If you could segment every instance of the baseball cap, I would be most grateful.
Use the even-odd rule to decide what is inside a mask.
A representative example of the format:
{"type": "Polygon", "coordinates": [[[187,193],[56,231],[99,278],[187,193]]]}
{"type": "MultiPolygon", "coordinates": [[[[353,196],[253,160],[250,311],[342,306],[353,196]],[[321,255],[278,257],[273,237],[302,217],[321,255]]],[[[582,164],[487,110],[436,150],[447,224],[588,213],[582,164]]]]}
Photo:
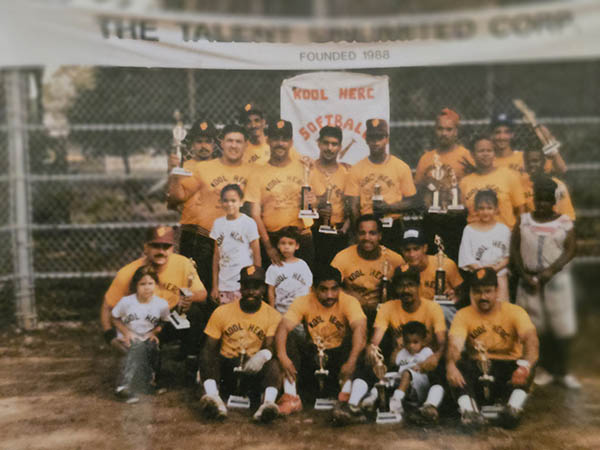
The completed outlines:
{"type": "Polygon", "coordinates": [[[394,285],[405,279],[412,281],[416,284],[420,284],[420,274],[419,270],[415,267],[409,266],[408,264],[404,264],[399,266],[395,269],[394,274],[392,280],[392,284],[394,285]]]}
{"type": "Polygon", "coordinates": [[[189,142],[193,141],[195,138],[203,136],[212,138],[214,139],[216,137],[217,133],[216,129],[214,125],[210,120],[206,119],[201,119],[194,122],[188,133],[186,137],[186,141],[189,142]]]}
{"type": "Polygon", "coordinates": [[[446,117],[451,120],[456,124],[458,124],[460,120],[460,115],[455,111],[447,107],[446,107],[442,109],[438,115],[438,118],[442,117],[446,117]]]}
{"type": "Polygon", "coordinates": [[[293,135],[293,128],[291,122],[284,120],[280,119],[269,122],[267,133],[267,137],[275,137],[277,136],[282,137],[285,139],[291,139],[293,135]]]}
{"type": "Polygon", "coordinates": [[[404,246],[413,243],[418,245],[422,245],[426,244],[425,236],[423,231],[415,228],[411,228],[404,231],[401,244],[404,246]]]}
{"type": "Polygon", "coordinates": [[[159,226],[151,228],[147,231],[146,236],[146,243],[160,243],[174,245],[175,241],[175,233],[173,228],[169,226],[159,226]]]}
{"type": "Polygon", "coordinates": [[[250,115],[254,114],[258,115],[262,118],[264,118],[264,113],[262,109],[255,103],[249,102],[242,107],[239,114],[239,120],[241,124],[245,123],[250,115]]]}
{"type": "Polygon", "coordinates": [[[497,286],[498,283],[496,271],[491,268],[487,267],[476,270],[471,273],[469,283],[470,281],[470,286],[488,286],[492,285],[497,286]]]}
{"type": "Polygon", "coordinates": [[[495,114],[492,118],[490,125],[492,129],[497,127],[500,126],[507,126],[512,128],[514,124],[512,117],[508,114],[503,112],[495,114]]]}
{"type": "Polygon", "coordinates": [[[375,135],[379,135],[388,136],[389,132],[388,125],[386,121],[382,119],[368,119],[366,122],[366,136],[375,135]]]}
{"type": "Polygon", "coordinates": [[[252,265],[242,268],[240,275],[240,283],[242,283],[253,280],[264,282],[265,280],[265,272],[263,268],[259,266],[252,265]]]}

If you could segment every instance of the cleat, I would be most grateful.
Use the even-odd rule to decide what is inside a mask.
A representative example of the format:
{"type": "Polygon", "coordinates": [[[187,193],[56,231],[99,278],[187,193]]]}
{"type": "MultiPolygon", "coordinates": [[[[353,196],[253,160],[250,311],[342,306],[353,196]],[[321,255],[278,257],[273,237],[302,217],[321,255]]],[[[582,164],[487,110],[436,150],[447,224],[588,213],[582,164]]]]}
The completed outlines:
{"type": "Polygon", "coordinates": [[[347,403],[338,403],[334,408],[332,414],[332,418],[334,423],[341,426],[346,425],[358,424],[367,422],[367,418],[359,406],[350,405],[347,403]]]}
{"type": "Polygon", "coordinates": [[[372,388],[372,389],[362,400],[360,404],[361,408],[367,412],[374,413],[378,396],[378,394],[376,388],[372,388]]]}
{"type": "Polygon", "coordinates": [[[461,423],[463,427],[471,429],[477,429],[485,424],[485,418],[477,411],[462,411],[461,414],[461,423]]]}
{"type": "Polygon", "coordinates": [[[582,388],[582,384],[579,382],[575,376],[571,374],[568,374],[558,379],[559,383],[564,387],[568,389],[574,390],[578,390],[582,388]]]}
{"type": "Polygon", "coordinates": [[[522,413],[522,409],[518,409],[508,405],[499,413],[500,422],[503,427],[508,429],[512,429],[516,428],[520,421],[522,413]]]}
{"type": "Polygon", "coordinates": [[[302,403],[300,397],[296,395],[296,396],[289,394],[284,393],[281,397],[277,403],[279,407],[279,413],[282,415],[289,415],[295,412],[302,411],[302,403]]]}
{"type": "Polygon", "coordinates": [[[139,402],[139,398],[125,386],[120,386],[116,388],[115,393],[118,398],[128,404],[133,404],[139,402]]]}
{"type": "Polygon", "coordinates": [[[258,409],[255,413],[253,417],[254,421],[265,423],[269,423],[275,419],[279,416],[279,409],[277,405],[273,402],[264,402],[258,409]]]}
{"type": "Polygon", "coordinates": [[[207,419],[216,420],[224,420],[227,416],[227,409],[221,398],[218,396],[211,396],[205,394],[200,401],[200,408],[203,414],[207,419]]]}
{"type": "Polygon", "coordinates": [[[553,382],[554,381],[554,377],[549,372],[544,369],[540,367],[536,369],[536,374],[534,378],[534,383],[539,386],[545,386],[553,382]]]}

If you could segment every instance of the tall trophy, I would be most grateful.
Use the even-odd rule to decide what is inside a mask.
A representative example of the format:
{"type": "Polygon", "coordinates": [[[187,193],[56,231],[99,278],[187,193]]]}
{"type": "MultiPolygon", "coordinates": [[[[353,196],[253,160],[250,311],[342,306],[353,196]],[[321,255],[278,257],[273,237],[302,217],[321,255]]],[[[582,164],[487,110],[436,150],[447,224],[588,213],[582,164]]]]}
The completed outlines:
{"type": "Polygon", "coordinates": [[[301,209],[298,217],[302,219],[316,219],[320,217],[318,213],[310,202],[308,196],[311,191],[311,188],[309,183],[310,175],[310,162],[307,157],[302,157],[303,170],[303,184],[301,188],[301,209]]]}
{"type": "Polygon", "coordinates": [[[434,301],[441,305],[454,305],[454,304],[445,293],[446,287],[446,273],[443,267],[445,258],[444,247],[442,239],[439,235],[435,235],[434,243],[435,243],[438,249],[436,256],[437,260],[437,267],[435,275],[435,286],[434,301]]]}
{"type": "Polygon", "coordinates": [[[329,374],[329,370],[325,368],[327,361],[327,355],[325,352],[325,341],[321,336],[317,336],[315,340],[315,344],[317,348],[317,356],[319,367],[314,373],[317,383],[318,391],[314,406],[314,409],[319,410],[328,410],[333,409],[335,403],[334,399],[328,397],[325,389],[327,380],[329,374]]]}
{"type": "Polygon", "coordinates": [[[473,347],[476,353],[476,362],[481,374],[478,378],[478,380],[481,384],[483,393],[484,405],[481,406],[481,414],[487,419],[494,419],[498,418],[499,414],[503,409],[502,405],[497,405],[492,403],[491,388],[495,380],[494,376],[491,373],[491,361],[488,356],[485,346],[482,342],[475,340],[473,343],[473,347]]]}
{"type": "Polygon", "coordinates": [[[183,168],[183,157],[181,149],[182,147],[182,142],[185,138],[187,133],[183,125],[180,112],[177,109],[174,114],[174,117],[176,121],[176,124],[172,131],[173,137],[173,145],[177,156],[179,160],[179,166],[172,169],[170,175],[184,176],[188,177],[193,175],[191,172],[183,168]]]}
{"type": "Polygon", "coordinates": [[[323,222],[319,228],[319,232],[325,234],[332,234],[337,235],[338,233],[334,226],[332,226],[331,221],[331,214],[332,210],[331,197],[333,191],[333,187],[330,185],[328,185],[326,190],[325,197],[326,203],[325,207],[329,212],[329,214],[322,218],[323,222]]]}
{"type": "Polygon", "coordinates": [[[245,377],[244,366],[247,360],[246,337],[246,332],[242,329],[239,344],[239,364],[233,369],[235,381],[234,386],[234,392],[228,398],[227,406],[231,408],[246,409],[250,409],[250,401],[244,391],[244,379],[245,377]]]}
{"type": "Polygon", "coordinates": [[[382,278],[380,282],[380,303],[378,307],[383,303],[387,302],[388,298],[389,282],[388,274],[389,270],[389,261],[385,258],[385,254],[383,255],[382,270],[382,278]]]}
{"type": "Polygon", "coordinates": [[[429,213],[442,213],[446,212],[444,208],[442,208],[441,197],[442,189],[442,182],[446,175],[446,173],[441,160],[437,152],[434,155],[433,167],[430,173],[432,182],[429,183],[427,187],[432,193],[432,202],[429,208],[429,213]]]}
{"type": "Polygon", "coordinates": [[[395,424],[400,422],[403,419],[394,412],[390,411],[389,407],[390,391],[393,385],[395,373],[388,373],[387,368],[384,363],[384,357],[379,348],[377,348],[375,366],[373,367],[373,371],[378,380],[375,384],[375,387],[377,391],[377,398],[376,402],[377,406],[376,424],[395,424]]]}
{"type": "Polygon", "coordinates": [[[448,206],[448,210],[460,211],[464,210],[464,205],[460,204],[459,200],[459,196],[458,183],[456,175],[453,169],[450,169],[451,181],[451,187],[450,191],[451,195],[451,202],[448,206]]]}
{"type": "MultiPolygon", "coordinates": [[[[173,326],[177,329],[187,329],[191,327],[191,325],[187,317],[186,313],[182,312],[182,307],[178,304],[170,313],[169,320],[173,326]]],[[[194,296],[191,288],[193,281],[193,274],[190,273],[187,278],[187,287],[183,287],[179,289],[180,292],[180,296],[187,298],[194,296]]]]}
{"type": "MultiPolygon", "coordinates": [[[[382,205],[384,200],[380,184],[376,182],[373,187],[372,202],[372,207],[374,215],[378,209],[381,209],[380,205],[382,205]]],[[[391,228],[393,224],[393,218],[388,216],[381,216],[380,220],[384,228],[391,228]]]]}

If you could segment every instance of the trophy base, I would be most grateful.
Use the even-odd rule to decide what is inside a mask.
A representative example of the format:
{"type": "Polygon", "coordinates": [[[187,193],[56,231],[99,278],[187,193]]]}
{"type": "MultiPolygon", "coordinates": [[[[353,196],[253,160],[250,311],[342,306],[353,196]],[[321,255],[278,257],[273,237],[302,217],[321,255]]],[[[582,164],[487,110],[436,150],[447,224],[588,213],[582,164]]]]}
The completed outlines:
{"type": "Polygon", "coordinates": [[[447,296],[445,295],[434,295],[434,301],[440,305],[443,306],[454,306],[455,304],[453,301],[449,300],[447,296]]]}
{"type": "Polygon", "coordinates": [[[376,423],[379,424],[397,424],[401,422],[403,418],[399,415],[395,413],[388,411],[385,412],[377,410],[376,423]]]}
{"type": "Polygon", "coordinates": [[[193,173],[181,167],[176,167],[172,169],[170,173],[172,175],[189,177],[193,176],[193,173]]]}
{"type": "Polygon", "coordinates": [[[449,205],[448,208],[449,211],[462,211],[465,209],[464,205],[449,205]]]}
{"type": "Polygon", "coordinates": [[[338,233],[336,229],[328,225],[321,225],[318,231],[321,233],[326,234],[337,235],[338,233]]]}
{"type": "Polygon", "coordinates": [[[393,218],[391,217],[381,217],[380,220],[382,224],[383,228],[392,228],[393,224],[393,218]]]}
{"type": "Polygon", "coordinates": [[[501,405],[497,404],[493,405],[486,405],[481,407],[481,413],[483,417],[489,420],[494,420],[499,418],[500,414],[503,410],[505,408],[501,405]]]}
{"type": "Polygon", "coordinates": [[[176,311],[172,311],[169,316],[169,320],[173,325],[176,329],[189,329],[191,325],[185,314],[181,314],[181,315],[176,311]]]}
{"type": "Polygon", "coordinates": [[[298,216],[301,219],[307,218],[318,219],[319,217],[319,215],[317,211],[313,210],[301,210],[298,216]]]}
{"type": "Polygon", "coordinates": [[[442,208],[438,206],[430,206],[428,210],[429,213],[440,214],[446,214],[447,212],[447,210],[442,208]]]}
{"type": "Polygon", "coordinates": [[[235,395],[230,395],[227,402],[227,407],[230,408],[245,409],[249,409],[250,407],[250,401],[248,397],[235,395]]]}
{"type": "Polygon", "coordinates": [[[329,410],[333,409],[335,404],[335,400],[330,398],[318,398],[315,400],[314,409],[317,410],[329,410]]]}

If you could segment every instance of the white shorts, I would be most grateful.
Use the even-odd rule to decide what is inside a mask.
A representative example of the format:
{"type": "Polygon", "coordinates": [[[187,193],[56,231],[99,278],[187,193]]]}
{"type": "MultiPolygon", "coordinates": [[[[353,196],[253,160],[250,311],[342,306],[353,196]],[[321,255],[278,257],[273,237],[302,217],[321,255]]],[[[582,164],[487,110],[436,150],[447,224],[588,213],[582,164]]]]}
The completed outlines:
{"type": "Polygon", "coordinates": [[[544,287],[543,295],[544,299],[542,300],[541,292],[530,294],[525,290],[521,280],[519,284],[517,291],[516,303],[527,311],[540,336],[551,331],[556,338],[569,338],[575,335],[577,330],[575,303],[572,286],[572,281],[568,269],[564,269],[555,275],[544,287]]]}

